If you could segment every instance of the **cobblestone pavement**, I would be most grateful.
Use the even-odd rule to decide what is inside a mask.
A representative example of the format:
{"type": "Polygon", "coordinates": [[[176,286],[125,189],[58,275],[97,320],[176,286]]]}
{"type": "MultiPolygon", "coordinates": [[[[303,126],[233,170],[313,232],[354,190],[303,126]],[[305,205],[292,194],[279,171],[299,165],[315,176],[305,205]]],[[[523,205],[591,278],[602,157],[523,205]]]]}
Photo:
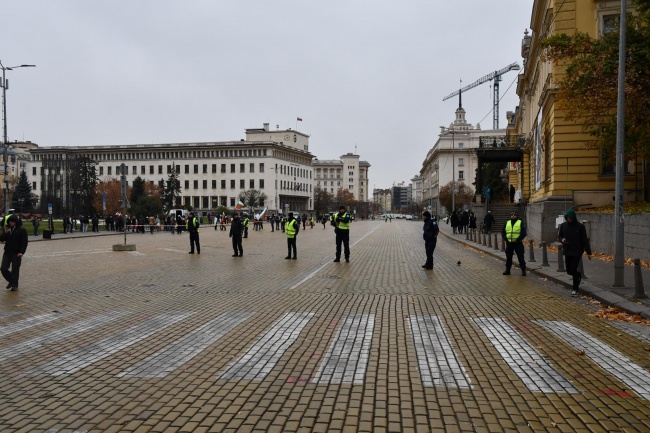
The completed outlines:
{"type": "Polygon", "coordinates": [[[570,299],[567,289],[539,276],[502,276],[503,262],[441,235],[432,272],[423,270],[424,252],[420,223],[407,221],[352,223],[350,263],[333,263],[334,239],[331,227],[307,229],[298,234],[298,260],[286,260],[286,238],[282,232],[250,231],[242,258],[232,258],[228,234],[203,227],[201,255],[189,255],[188,236],[165,233],[129,235],[127,242],[137,244],[136,252],[112,252],[112,244],[124,242],[120,235],[32,242],[23,261],[20,291],[0,293],[0,431],[5,432],[461,432],[613,432],[650,431],[650,338],[634,327],[606,322],[591,316],[596,307],[585,299],[570,299]]]}

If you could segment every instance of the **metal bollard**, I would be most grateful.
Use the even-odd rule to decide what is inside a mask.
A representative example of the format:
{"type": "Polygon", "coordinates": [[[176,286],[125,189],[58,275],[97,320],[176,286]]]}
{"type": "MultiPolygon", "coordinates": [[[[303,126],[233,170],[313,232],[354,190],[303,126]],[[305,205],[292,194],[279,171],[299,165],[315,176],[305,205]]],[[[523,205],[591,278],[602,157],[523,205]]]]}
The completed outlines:
{"type": "Polygon", "coordinates": [[[534,249],[533,240],[530,240],[529,243],[529,262],[536,262],[534,255],[534,249]]]}
{"type": "Polygon", "coordinates": [[[557,272],[566,272],[566,270],[564,266],[563,251],[563,245],[559,243],[558,250],[558,265],[557,272]]]}
{"type": "Polygon", "coordinates": [[[502,239],[501,246],[501,252],[505,252],[506,245],[506,241],[502,239]]]}
{"type": "Polygon", "coordinates": [[[487,246],[490,248],[492,248],[492,239],[490,235],[488,233],[487,238],[488,242],[487,246]]]}
{"type": "Polygon", "coordinates": [[[494,235],[494,250],[499,250],[498,241],[498,236],[496,232],[494,235]]]}
{"type": "Polygon", "coordinates": [[[480,236],[480,232],[475,231],[473,235],[473,240],[476,244],[479,234],[480,236]]]}
{"type": "Polygon", "coordinates": [[[466,236],[466,240],[470,240],[469,239],[470,234],[469,231],[467,231],[465,232],[466,236]]]}
{"type": "Polygon", "coordinates": [[[578,263],[577,271],[581,274],[581,278],[584,279],[588,279],[588,278],[585,274],[584,270],[582,257],[581,257],[578,263]]]}
{"type": "Polygon", "coordinates": [[[633,259],[634,266],[635,286],[635,293],[634,297],[637,299],[644,299],[648,297],[645,295],[641,269],[640,264],[640,259],[633,259]]]}
{"type": "Polygon", "coordinates": [[[484,232],[482,239],[482,245],[485,246],[487,245],[486,240],[486,235],[484,232]]]}
{"type": "Polygon", "coordinates": [[[547,246],[545,241],[543,241],[542,243],[541,241],[542,253],[542,257],[543,263],[542,261],[542,266],[546,266],[546,267],[550,266],[549,262],[548,261],[548,257],[547,246]]]}

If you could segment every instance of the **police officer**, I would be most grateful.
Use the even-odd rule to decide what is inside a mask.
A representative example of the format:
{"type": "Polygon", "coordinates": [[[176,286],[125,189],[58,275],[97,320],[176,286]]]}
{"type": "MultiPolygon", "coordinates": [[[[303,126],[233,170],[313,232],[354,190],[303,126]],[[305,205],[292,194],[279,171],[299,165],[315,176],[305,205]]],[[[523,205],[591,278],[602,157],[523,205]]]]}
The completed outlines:
{"type": "Polygon", "coordinates": [[[18,291],[19,275],[22,258],[26,251],[28,244],[28,236],[26,230],[18,225],[18,219],[15,215],[11,215],[6,219],[7,225],[0,235],[0,241],[5,242],[4,251],[0,268],[1,274],[9,283],[6,288],[12,291],[18,291]],[[11,266],[11,272],[9,269],[11,266]]]}
{"type": "Polygon", "coordinates": [[[200,254],[199,228],[200,224],[198,220],[195,216],[193,212],[190,212],[186,224],[186,229],[189,233],[191,250],[188,254],[194,254],[195,246],[196,245],[197,254],[200,254]]]}
{"type": "Polygon", "coordinates": [[[244,213],[243,216],[244,216],[243,223],[244,232],[243,233],[243,238],[247,238],[248,236],[248,228],[250,220],[250,219],[247,213],[244,213]]]}
{"type": "Polygon", "coordinates": [[[334,262],[340,262],[341,252],[341,244],[343,244],[345,261],[349,262],[350,251],[349,246],[349,237],[350,217],[346,210],[345,206],[341,205],[339,208],[339,212],[333,215],[332,218],[335,224],[336,242],[336,257],[334,262]]]}
{"type": "Polygon", "coordinates": [[[287,221],[285,225],[285,232],[287,236],[288,255],[284,259],[290,259],[297,260],[297,253],[296,238],[300,228],[299,222],[293,217],[293,213],[289,212],[287,221]],[[292,249],[293,251],[293,258],[292,255],[292,249]]]}
{"type": "Polygon", "coordinates": [[[524,257],[524,249],[523,240],[526,236],[526,229],[522,221],[518,217],[518,212],[513,211],[510,216],[510,220],[506,222],[502,231],[502,237],[506,245],[505,251],[506,255],[506,269],[503,275],[510,275],[510,271],[513,259],[513,253],[516,253],[521,271],[522,276],[526,276],[526,265],[524,257]]]}
{"type": "Polygon", "coordinates": [[[243,225],[241,220],[237,212],[235,212],[232,219],[231,224],[229,236],[232,238],[232,245],[234,252],[233,257],[242,257],[243,255],[242,239],[243,225]]]}

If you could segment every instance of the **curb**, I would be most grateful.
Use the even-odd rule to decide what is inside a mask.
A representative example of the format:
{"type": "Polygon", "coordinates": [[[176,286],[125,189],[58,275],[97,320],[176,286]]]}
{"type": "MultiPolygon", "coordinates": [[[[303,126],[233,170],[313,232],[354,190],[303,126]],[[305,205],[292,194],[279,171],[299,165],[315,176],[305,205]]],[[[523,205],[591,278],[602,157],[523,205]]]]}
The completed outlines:
{"type": "MultiPolygon", "coordinates": [[[[636,303],[605,289],[596,286],[587,282],[583,281],[580,286],[580,290],[585,294],[608,306],[617,308],[629,314],[638,315],[645,319],[650,319],[650,308],[636,303]]],[[[536,265],[528,265],[526,270],[530,273],[546,278],[556,284],[572,289],[572,281],[560,278],[556,275],[553,275],[543,272],[541,267],[536,265]]],[[[482,245],[467,243],[462,239],[458,239],[440,231],[442,235],[461,244],[466,245],[500,260],[505,262],[505,257],[495,254],[493,250],[480,248],[482,245]]]]}

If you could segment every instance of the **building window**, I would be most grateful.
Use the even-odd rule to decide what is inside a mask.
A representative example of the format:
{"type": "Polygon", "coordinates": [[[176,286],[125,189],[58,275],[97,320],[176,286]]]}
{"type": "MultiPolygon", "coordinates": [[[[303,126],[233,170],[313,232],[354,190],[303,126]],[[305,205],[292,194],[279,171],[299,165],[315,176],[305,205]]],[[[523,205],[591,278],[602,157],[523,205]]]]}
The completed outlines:
{"type": "Polygon", "coordinates": [[[193,167],[193,172],[194,174],[198,174],[199,172],[199,168],[198,164],[194,164],[193,167]]]}
{"type": "Polygon", "coordinates": [[[264,189],[264,179],[260,179],[259,181],[259,185],[260,189],[264,189]]]}
{"type": "Polygon", "coordinates": [[[167,174],[171,174],[172,172],[172,167],[171,165],[167,165],[167,174]]]}
{"type": "Polygon", "coordinates": [[[153,175],[155,174],[155,170],[153,165],[152,165],[150,166],[149,167],[149,174],[153,175]]]}
{"type": "Polygon", "coordinates": [[[254,163],[250,163],[249,166],[249,171],[250,173],[254,173],[255,171],[255,167],[254,169],[255,164],[254,163]]]}
{"type": "Polygon", "coordinates": [[[204,170],[201,172],[205,173],[208,173],[208,166],[207,164],[203,164],[202,170],[204,170]]]}
{"type": "Polygon", "coordinates": [[[235,207],[235,198],[230,198],[230,207],[235,207]]]}
{"type": "Polygon", "coordinates": [[[353,185],[349,185],[349,190],[353,190],[353,185]]]}
{"type": "Polygon", "coordinates": [[[227,205],[227,197],[225,196],[220,196],[220,202],[221,206],[222,206],[226,207],[227,205]]]}
{"type": "Polygon", "coordinates": [[[231,189],[235,189],[235,181],[234,179],[230,181],[230,187],[231,189]]]}
{"type": "Polygon", "coordinates": [[[240,173],[245,173],[245,165],[244,163],[240,163],[240,173]]]}
{"type": "Polygon", "coordinates": [[[464,166],[464,158],[459,158],[458,161],[458,166],[460,167],[464,166]]]}
{"type": "Polygon", "coordinates": [[[187,163],[184,167],[184,172],[185,174],[189,174],[190,172],[189,166],[187,163]]]}
{"type": "Polygon", "coordinates": [[[249,182],[249,187],[250,189],[254,189],[255,187],[255,183],[254,179],[250,179],[249,182]]]}
{"type": "Polygon", "coordinates": [[[230,171],[231,173],[235,173],[236,172],[235,168],[235,164],[230,164],[230,171]]]}
{"type": "Polygon", "coordinates": [[[158,174],[163,174],[163,165],[158,165],[158,174]]]}
{"type": "Polygon", "coordinates": [[[184,187],[186,190],[189,189],[189,180],[185,180],[184,183],[184,187]]]}
{"type": "Polygon", "coordinates": [[[141,173],[142,175],[146,174],[146,168],[143,164],[141,167],[141,173]]]}
{"type": "Polygon", "coordinates": [[[458,179],[460,180],[464,180],[464,171],[459,171],[458,174],[458,179]]]}
{"type": "Polygon", "coordinates": [[[264,173],[264,168],[265,170],[264,163],[260,163],[259,166],[259,171],[260,173],[264,173]]]}
{"type": "Polygon", "coordinates": [[[208,185],[207,187],[207,180],[204,180],[202,181],[203,189],[207,189],[208,185]]]}
{"type": "Polygon", "coordinates": [[[244,179],[240,179],[240,189],[245,189],[245,181],[244,179]]]}
{"type": "Polygon", "coordinates": [[[602,37],[611,33],[617,33],[619,25],[619,19],[620,15],[616,13],[617,14],[613,14],[601,15],[600,20],[600,33],[602,37]]]}
{"type": "Polygon", "coordinates": [[[194,180],[193,183],[193,187],[194,189],[198,189],[199,186],[198,181],[199,180],[194,180]]]}
{"type": "Polygon", "coordinates": [[[458,143],[458,149],[463,149],[464,147],[464,143],[458,143]]]}
{"type": "Polygon", "coordinates": [[[222,178],[221,183],[221,189],[226,189],[226,180],[223,180],[222,178]]]}
{"type": "Polygon", "coordinates": [[[109,166],[107,168],[107,175],[110,176],[112,175],[112,168],[113,167],[109,166]]]}
{"type": "Polygon", "coordinates": [[[221,173],[226,173],[226,164],[221,164],[221,173]]]}
{"type": "Polygon", "coordinates": [[[217,182],[216,180],[212,180],[212,189],[217,189],[217,182]]]}
{"type": "Polygon", "coordinates": [[[212,164],[212,173],[217,173],[217,164],[212,164]]]}
{"type": "Polygon", "coordinates": [[[104,170],[104,167],[100,166],[99,169],[99,174],[101,177],[104,173],[103,174],[104,170]]]}

